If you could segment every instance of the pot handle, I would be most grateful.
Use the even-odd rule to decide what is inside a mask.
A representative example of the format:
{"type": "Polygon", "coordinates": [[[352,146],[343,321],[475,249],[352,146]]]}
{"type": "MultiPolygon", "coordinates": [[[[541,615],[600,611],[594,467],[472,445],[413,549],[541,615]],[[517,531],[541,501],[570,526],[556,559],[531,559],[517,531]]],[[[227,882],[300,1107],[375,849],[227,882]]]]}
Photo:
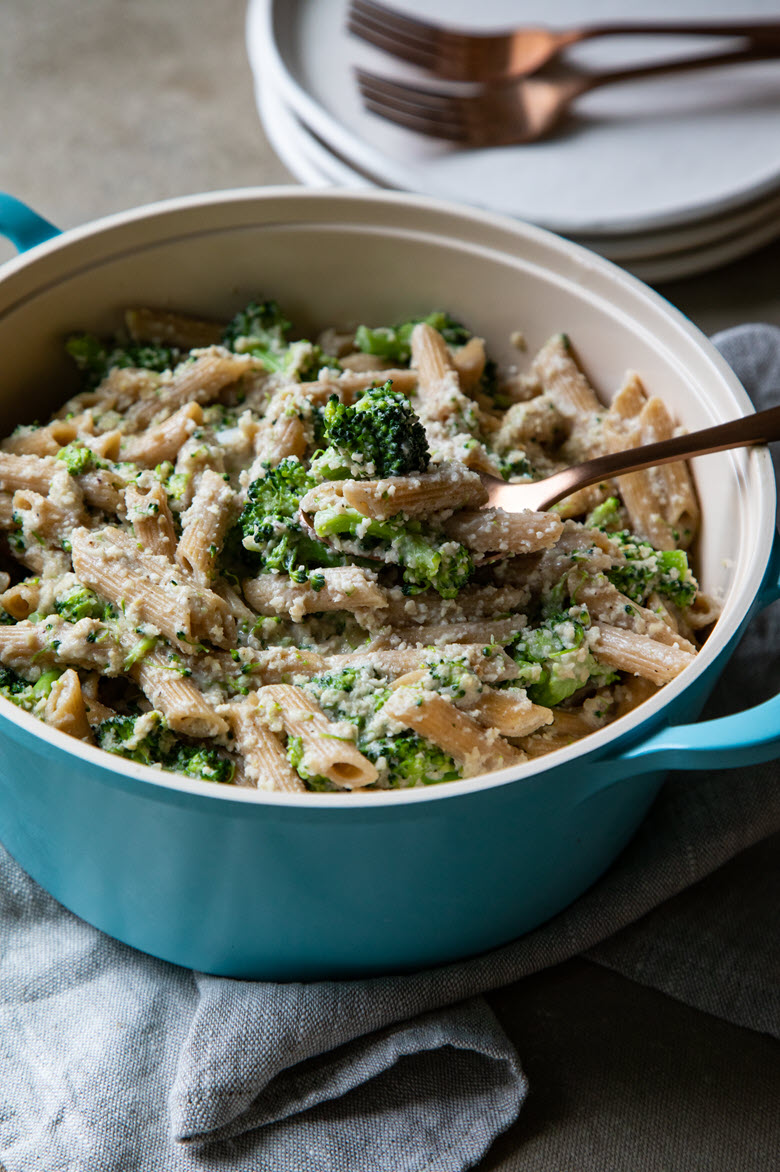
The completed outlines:
{"type": "MultiPolygon", "coordinates": [[[[771,699],[743,712],[716,719],[685,725],[664,727],[642,742],[624,750],[612,763],[621,766],[622,775],[626,776],[625,765],[629,764],[632,775],[670,769],[717,769],[756,764],[772,760],[780,755],[780,693],[771,699]]],[[[767,571],[757,597],[757,609],[763,609],[780,598],[780,534],[776,534],[767,571]]]]}
{"type": "Polygon", "coordinates": [[[58,235],[60,230],[21,201],[0,191],[0,235],[7,237],[19,252],[23,252],[58,235]]]}

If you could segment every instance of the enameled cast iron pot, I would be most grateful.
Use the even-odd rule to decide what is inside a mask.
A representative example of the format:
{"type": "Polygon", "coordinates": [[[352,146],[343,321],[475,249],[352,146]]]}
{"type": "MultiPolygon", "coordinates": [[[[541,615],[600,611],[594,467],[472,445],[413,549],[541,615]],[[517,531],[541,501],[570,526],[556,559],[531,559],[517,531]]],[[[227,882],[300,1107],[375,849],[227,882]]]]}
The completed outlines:
{"type": "MultiPolygon", "coordinates": [[[[288,980],[376,974],[425,966],[480,952],[524,933],[567,905],[602,873],[637,828],[669,768],[721,768],[772,759],[780,743],[780,696],[738,716],[692,725],[752,611],[780,596],[780,546],[774,546],[776,491],[768,452],[752,448],[694,461],[704,520],[697,562],[703,586],[724,598],[724,613],[695,663],[641,708],[581,742],[528,765],[462,782],[391,794],[276,796],[189,780],[103,755],[0,701],[0,838],[24,868],[68,908],[120,940],[175,963],[230,976],[288,980]]],[[[487,339],[499,360],[515,357],[507,338],[521,328],[532,353],[552,332],[567,330],[600,392],[613,394],[626,368],[634,368],[690,430],[733,418],[753,408],[734,375],[703,335],[654,293],[618,269],[564,240],[521,223],[429,200],[395,195],[262,189],[203,195],[142,208],[62,234],[9,196],[0,200],[0,229],[26,253],[0,270],[0,435],[18,423],[44,418],[74,390],[74,376],[62,353],[62,338],[73,329],[108,331],[119,324],[123,307],[147,304],[226,318],[256,295],[274,296],[303,330],[352,321],[380,322],[444,307],[487,339]]]]}

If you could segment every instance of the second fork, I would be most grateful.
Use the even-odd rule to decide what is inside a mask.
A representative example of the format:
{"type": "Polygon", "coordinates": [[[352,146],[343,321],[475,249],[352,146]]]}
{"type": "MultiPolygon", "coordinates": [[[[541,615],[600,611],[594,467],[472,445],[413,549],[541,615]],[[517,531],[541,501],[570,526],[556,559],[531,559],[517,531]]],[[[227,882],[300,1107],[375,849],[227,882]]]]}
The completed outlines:
{"type": "Polygon", "coordinates": [[[533,77],[482,87],[475,93],[466,94],[379,77],[358,67],[356,75],[364,105],[370,111],[409,130],[469,147],[485,147],[529,143],[542,138],[556,126],[576,99],[595,89],[613,84],[681,72],[780,58],[780,43],[769,43],[736,51],[593,73],[579,73],[560,78],[533,77]]]}

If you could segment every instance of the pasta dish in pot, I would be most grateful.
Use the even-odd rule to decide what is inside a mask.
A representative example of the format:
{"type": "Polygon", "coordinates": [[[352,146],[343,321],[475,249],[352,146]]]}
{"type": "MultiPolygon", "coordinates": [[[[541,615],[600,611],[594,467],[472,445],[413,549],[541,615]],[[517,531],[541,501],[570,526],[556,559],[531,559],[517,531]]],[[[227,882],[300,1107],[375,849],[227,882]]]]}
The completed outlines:
{"type": "Polygon", "coordinates": [[[389,789],[451,781],[518,764],[573,742],[625,714],[679,674],[696,656],[698,634],[717,618],[717,606],[699,590],[686,554],[696,535],[700,510],[685,462],[628,474],[571,495],[549,512],[510,513],[482,507],[488,497],[479,473],[515,480],[534,479],[594,456],[668,438],[676,426],[665,405],[630,371],[608,407],[598,400],[565,334],[552,336],[524,372],[496,369],[483,340],[442,312],[388,326],[325,330],[316,343],[296,339],[275,301],[253,302],[227,325],[152,309],[128,310],[122,338],[74,335],[66,342],[84,385],[46,425],[22,425],[0,445],[0,695],[68,734],[135,761],[211,781],[285,792],[389,789]]]}

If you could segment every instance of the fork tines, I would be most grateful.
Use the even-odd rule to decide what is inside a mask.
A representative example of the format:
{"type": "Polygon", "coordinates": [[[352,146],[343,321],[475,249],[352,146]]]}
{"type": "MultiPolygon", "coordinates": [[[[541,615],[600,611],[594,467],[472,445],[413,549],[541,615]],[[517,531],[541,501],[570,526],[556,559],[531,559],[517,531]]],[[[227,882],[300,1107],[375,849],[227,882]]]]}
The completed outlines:
{"type": "Polygon", "coordinates": [[[468,135],[464,117],[463,105],[456,96],[405,83],[398,83],[388,78],[377,76],[358,67],[355,72],[364,105],[368,110],[407,129],[426,135],[461,143],[467,141],[468,135]]]}
{"type": "Polygon", "coordinates": [[[352,0],[349,13],[348,31],[397,58],[424,69],[441,78],[456,80],[480,80],[504,69],[507,36],[479,33],[472,34],[437,25],[403,14],[370,0],[352,0]]]}
{"type": "Polygon", "coordinates": [[[407,17],[371,0],[352,0],[349,12],[348,31],[380,49],[423,68],[432,69],[435,65],[437,56],[433,41],[438,31],[435,26],[407,17]]]}

